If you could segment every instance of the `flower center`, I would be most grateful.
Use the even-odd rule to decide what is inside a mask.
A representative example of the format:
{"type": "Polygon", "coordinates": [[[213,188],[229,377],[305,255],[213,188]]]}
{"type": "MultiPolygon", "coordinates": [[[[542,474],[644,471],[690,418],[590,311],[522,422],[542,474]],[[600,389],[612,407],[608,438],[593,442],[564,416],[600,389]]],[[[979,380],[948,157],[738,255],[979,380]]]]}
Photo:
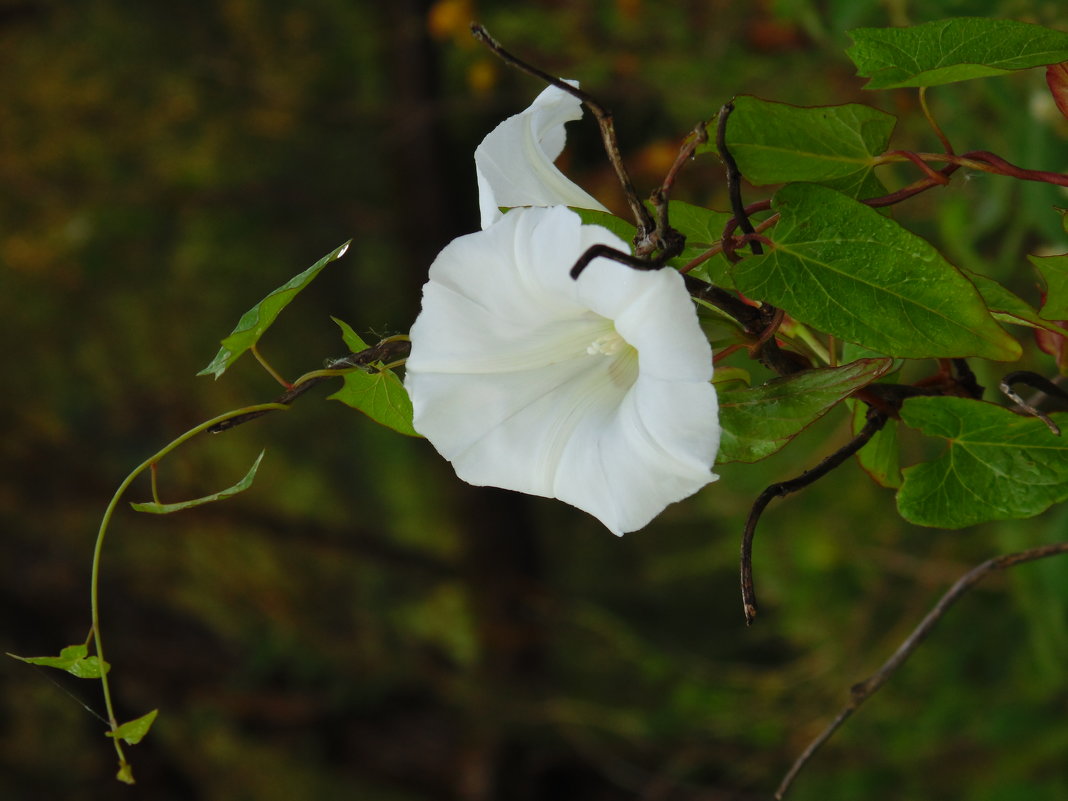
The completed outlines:
{"type": "Polygon", "coordinates": [[[587,355],[599,355],[612,356],[616,355],[629,345],[614,329],[596,339],[586,348],[587,355]]]}

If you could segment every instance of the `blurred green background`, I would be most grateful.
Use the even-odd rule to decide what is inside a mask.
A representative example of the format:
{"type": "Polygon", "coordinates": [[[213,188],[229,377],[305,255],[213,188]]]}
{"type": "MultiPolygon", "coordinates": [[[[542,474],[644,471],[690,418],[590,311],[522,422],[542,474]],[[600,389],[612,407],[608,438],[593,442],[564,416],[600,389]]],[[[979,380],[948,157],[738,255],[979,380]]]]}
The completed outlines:
{"type": "MultiPolygon", "coordinates": [[[[0,663],[0,797],[7,799],[368,799],[372,801],[767,799],[794,757],[962,572],[993,554],[1065,538],[1068,512],[954,533],[914,528],[897,519],[892,497],[851,464],[808,491],[770,506],[755,548],[762,617],[746,630],[737,591],[737,540],[750,503],[765,485],[797,474],[845,441],[847,415],[834,413],[766,464],[721,467],[722,480],[623,540],[563,504],[461,484],[426,442],[395,436],[317,391],[289,411],[186,446],[160,466],[163,500],[192,498],[234,483],[264,446],[269,451],[253,490],[230,501],[162,519],[120,510],[106,546],[102,583],[103,622],[120,718],[161,710],[150,737],[129,751],[138,785],[119,786],[105,729],[76,699],[100,712],[99,686],[10,660],[0,663]]],[[[218,382],[196,377],[245,308],[351,236],[354,247],[291,306],[261,344],[266,357],[291,378],[344,351],[332,314],[370,338],[409,329],[429,262],[449,238],[478,228],[472,150],[497,121],[523,108],[542,87],[498,64],[469,39],[467,21],[479,18],[501,42],[552,72],[578,79],[614,111],[625,155],[643,192],[657,184],[685,132],[739,92],[802,105],[863,101],[903,116],[895,145],[935,149],[911,92],[864,94],[844,54],[849,27],[914,23],[956,14],[1000,15],[1068,28],[1062,1],[628,0],[509,2],[485,0],[317,0],[288,4],[249,0],[167,2],[3,0],[0,7],[0,301],[5,343],[0,634],[5,652],[49,655],[87,635],[90,550],[103,507],[127,471],[182,431],[226,409],[272,398],[279,389],[248,356],[218,382]]],[[[832,741],[798,781],[796,799],[1068,799],[1068,560],[1061,557],[990,579],[954,609],[910,663],[832,741]]],[[[1034,301],[1038,294],[1023,252],[1068,249],[1054,205],[1068,205],[1062,192],[978,174],[896,212],[961,264],[997,276],[1034,301]]],[[[986,148],[1029,168],[1068,170],[1068,126],[1047,99],[1040,69],[931,91],[931,104],[958,149],[986,148]]],[[[622,210],[591,122],[569,126],[568,174],[622,210]]],[[[678,196],[725,208],[720,167],[708,156],[682,178],[678,196]]]]}

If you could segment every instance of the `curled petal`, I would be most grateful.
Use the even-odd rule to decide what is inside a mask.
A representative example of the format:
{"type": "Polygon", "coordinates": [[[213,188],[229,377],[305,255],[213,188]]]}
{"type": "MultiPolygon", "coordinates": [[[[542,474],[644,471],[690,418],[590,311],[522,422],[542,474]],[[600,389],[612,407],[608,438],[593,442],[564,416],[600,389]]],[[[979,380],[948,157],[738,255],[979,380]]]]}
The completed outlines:
{"type": "Polygon", "coordinates": [[[527,109],[505,120],[486,136],[475,152],[482,229],[486,228],[501,217],[501,207],[566,205],[589,209],[606,210],[601,204],[562,174],[553,162],[563,150],[565,139],[564,124],[582,117],[581,103],[578,99],[551,85],[539,95],[527,109]]]}
{"type": "Polygon", "coordinates": [[[416,430],[425,435],[465,481],[560,499],[591,513],[617,535],[643,527],[670,503],[686,497],[717,477],[711,471],[720,438],[711,353],[680,275],[671,269],[639,273],[602,258],[592,263],[577,282],[568,277],[570,266],[595,242],[624,250],[624,243],[604,228],[585,225],[566,207],[515,209],[485,230],[453,240],[434,261],[423,295],[423,308],[411,332],[412,345],[405,382],[413,402],[416,430]]]}

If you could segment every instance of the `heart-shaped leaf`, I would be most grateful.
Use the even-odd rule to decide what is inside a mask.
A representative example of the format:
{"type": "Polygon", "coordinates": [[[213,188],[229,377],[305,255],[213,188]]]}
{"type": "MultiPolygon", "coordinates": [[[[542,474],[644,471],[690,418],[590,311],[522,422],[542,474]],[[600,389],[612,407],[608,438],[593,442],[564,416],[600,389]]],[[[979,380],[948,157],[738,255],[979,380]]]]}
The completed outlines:
{"type": "Polygon", "coordinates": [[[837,189],[852,197],[871,197],[885,193],[884,185],[873,175],[874,157],[886,151],[895,123],[895,117],[871,107],[860,104],[807,108],[742,96],[736,99],[726,130],[726,142],[744,177],[752,183],[760,185],[803,181],[823,184],[837,189]]]}
{"type": "MultiPolygon", "coordinates": [[[[7,655],[18,660],[31,664],[61,669],[79,678],[97,679],[101,677],[101,663],[96,655],[88,656],[88,647],[85,643],[64,647],[61,651],[59,656],[35,657],[23,657],[8,653],[7,655]]],[[[105,661],[103,665],[103,672],[107,672],[110,667],[105,661]]]]}
{"type": "Polygon", "coordinates": [[[210,364],[196,375],[213,375],[217,379],[245,352],[255,345],[281,312],[319,273],[327,265],[344,255],[350,244],[350,240],[322,258],[309,268],[269,294],[262,300],[242,315],[232,333],[222,340],[220,349],[210,364]]]}
{"type": "Polygon", "coordinates": [[[851,393],[886,374],[893,364],[891,359],[865,359],[841,367],[815,369],[772,380],[758,387],[720,391],[719,402],[722,437],[717,461],[723,463],[735,461],[754,462],[771,455],[780,449],[792,438],[851,393]]]}
{"type": "Polygon", "coordinates": [[[1028,256],[1031,262],[1039,272],[1042,278],[1044,286],[1044,299],[1041,315],[1044,319],[1053,321],[1068,320],[1068,253],[1046,257],[1028,256]]]}
{"type": "Polygon", "coordinates": [[[897,28],[861,28],[848,32],[854,43],[846,52],[856,65],[859,75],[870,78],[864,89],[930,86],[1002,74],[1011,71],[1058,63],[1068,60],[1068,33],[1012,20],[962,17],[931,22],[913,27],[897,28]]]}
{"type": "Polygon", "coordinates": [[[867,206],[832,189],[814,184],[788,184],[777,192],[772,204],[782,217],[773,230],[774,246],[763,256],[746,258],[733,267],[733,276],[738,289],[751,298],[770,302],[805,324],[883,354],[908,358],[977,356],[1000,361],[1014,361],[1021,356],[1021,346],[994,321],[973,284],[928,243],[867,206]]]}
{"type": "MultiPolygon", "coordinates": [[[[1054,435],[1041,419],[1017,415],[1006,408],[982,401],[953,397],[920,397],[907,400],[901,411],[902,422],[928,435],[945,439],[947,447],[939,458],[904,469],[904,482],[896,497],[899,511],[906,520],[921,525],[948,528],[958,528],[993,520],[1032,517],[1054,504],[1068,499],[1068,438],[1054,435]]],[[[1068,413],[1049,415],[1061,426],[1068,429],[1068,413]]]]}
{"type": "Polygon", "coordinates": [[[158,709],[154,709],[139,718],[126,722],[117,727],[114,731],[106,732],[107,737],[120,738],[130,745],[137,745],[148,732],[158,714],[158,709]]]}

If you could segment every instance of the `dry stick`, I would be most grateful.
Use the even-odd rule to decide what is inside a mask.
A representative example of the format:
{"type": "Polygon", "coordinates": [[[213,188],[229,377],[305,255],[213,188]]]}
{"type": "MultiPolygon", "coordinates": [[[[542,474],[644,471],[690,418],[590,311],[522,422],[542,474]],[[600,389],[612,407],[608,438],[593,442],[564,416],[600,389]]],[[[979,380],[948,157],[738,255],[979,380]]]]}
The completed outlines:
{"type": "Polygon", "coordinates": [[[669,225],[669,199],[676,180],[683,166],[694,157],[698,147],[708,141],[707,123],[701,121],[686,138],[660,186],[651,193],[650,202],[656,210],[656,236],[651,238],[664,252],[658,257],[661,262],[682,252],[685,245],[685,237],[669,225]]]}
{"type": "Polygon", "coordinates": [[[850,687],[851,698],[831,723],[808,745],[789,770],[775,792],[775,798],[782,800],[801,770],[811,759],[818,749],[834,734],[859,706],[881,688],[896,670],[901,667],[923,641],[946,612],[960,597],[990,573],[1020,564],[1062,554],[1068,554],[1068,542],[1061,542],[989,559],[962,576],[942,597],[891,657],[869,678],[850,687]]]}
{"type": "Polygon", "coordinates": [[[747,625],[751,624],[757,613],[757,606],[752,567],[752,545],[756,527],[763,512],[771,500],[803,489],[839,466],[856,453],[884,426],[888,419],[888,415],[873,408],[868,411],[866,424],[851,441],[834,453],[827,457],[814,468],[793,479],[771,485],[760,494],[752,507],[744,529],[741,543],[740,570],[743,609],[747,625]]]}
{"type": "Polygon", "coordinates": [[[643,242],[657,229],[649,212],[640,200],[623,162],[616,137],[612,113],[603,107],[595,98],[578,88],[524,61],[503,48],[480,23],[471,23],[472,35],[506,63],[573,96],[585,104],[598,121],[605,150],[624,192],[638,229],[637,248],[641,253],[643,242]]]}

